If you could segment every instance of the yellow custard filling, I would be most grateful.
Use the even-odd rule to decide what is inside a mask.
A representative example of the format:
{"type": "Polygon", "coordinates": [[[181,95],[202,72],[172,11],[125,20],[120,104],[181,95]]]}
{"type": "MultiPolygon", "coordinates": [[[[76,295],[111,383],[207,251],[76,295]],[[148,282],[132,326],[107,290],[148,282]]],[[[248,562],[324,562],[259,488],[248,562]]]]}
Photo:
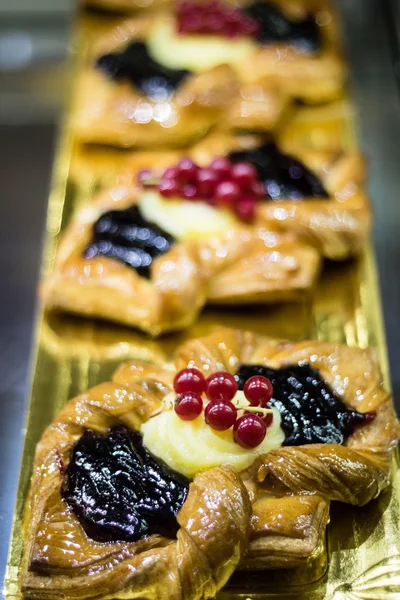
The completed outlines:
{"type": "MultiPolygon", "coordinates": [[[[254,449],[244,449],[234,441],[232,428],[222,432],[215,431],[204,421],[204,412],[193,421],[183,421],[173,409],[165,410],[142,425],[143,442],[147,449],[154,455],[162,460],[174,470],[192,479],[197,473],[223,464],[229,465],[239,472],[249,467],[254,461],[257,455],[261,455],[280,447],[284,440],[284,434],[280,426],[281,421],[280,412],[272,408],[273,420],[262,443],[254,449]]],[[[166,400],[175,398],[175,394],[170,394],[166,400]]],[[[242,391],[236,394],[244,397],[242,391]]]]}
{"type": "Polygon", "coordinates": [[[246,36],[231,39],[216,35],[193,34],[187,35],[176,34],[175,19],[163,20],[156,21],[148,40],[148,46],[151,56],[159,63],[172,68],[186,68],[192,71],[201,72],[222,64],[229,64],[233,66],[252,54],[257,48],[256,42],[246,36]]]}
{"type": "Polygon", "coordinates": [[[177,198],[164,199],[157,191],[147,191],[142,193],[140,200],[140,211],[147,220],[156,224],[164,230],[170,233],[177,239],[193,239],[200,238],[204,235],[223,234],[237,226],[237,220],[231,211],[226,209],[213,207],[203,201],[190,201],[177,198]]]}

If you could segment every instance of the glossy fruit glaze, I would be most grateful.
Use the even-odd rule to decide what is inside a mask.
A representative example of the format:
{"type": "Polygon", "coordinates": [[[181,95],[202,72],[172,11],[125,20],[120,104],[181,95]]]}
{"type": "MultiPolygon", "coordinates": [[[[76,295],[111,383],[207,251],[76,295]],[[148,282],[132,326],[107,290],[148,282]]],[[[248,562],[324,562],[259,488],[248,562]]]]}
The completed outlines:
{"type": "Polygon", "coordinates": [[[134,541],[150,534],[160,534],[173,539],[178,529],[176,517],[186,498],[188,491],[188,481],[154,458],[144,447],[139,433],[123,428],[117,428],[112,430],[105,436],[87,430],[72,448],[70,464],[66,468],[62,488],[63,497],[79,519],[87,535],[94,540],[102,542],[113,541],[134,541]]]}
{"type": "Polygon", "coordinates": [[[280,151],[277,145],[271,141],[251,149],[233,152],[228,157],[232,163],[250,163],[255,167],[259,179],[263,184],[266,197],[274,201],[291,200],[296,201],[306,198],[327,198],[328,194],[318,176],[311,171],[306,165],[296,158],[280,151]]]}
{"type": "Polygon", "coordinates": [[[89,259],[99,256],[105,256],[122,262],[137,270],[138,274],[146,278],[150,278],[150,271],[153,260],[158,256],[167,252],[175,241],[172,235],[168,234],[155,224],[145,220],[138,207],[134,205],[124,210],[116,210],[107,212],[100,216],[93,226],[92,239],[84,252],[84,256],[89,259]]]}
{"type": "Polygon", "coordinates": [[[268,404],[280,411],[281,417],[281,426],[285,434],[284,445],[293,446],[316,443],[330,443],[343,444],[352,433],[356,427],[366,424],[375,418],[375,413],[361,413],[349,409],[322,378],[318,370],[313,368],[308,364],[291,366],[275,369],[261,365],[240,365],[236,376],[240,390],[243,389],[248,379],[253,376],[258,375],[266,377],[273,385],[273,396],[268,404]]]}
{"type": "Polygon", "coordinates": [[[260,1],[252,3],[243,9],[244,13],[255,21],[259,27],[256,36],[260,44],[268,44],[276,42],[286,42],[294,46],[299,50],[308,53],[314,53],[320,50],[322,42],[320,28],[312,14],[307,15],[304,19],[296,20],[291,19],[275,5],[273,3],[260,1]]]}
{"type": "Polygon", "coordinates": [[[151,57],[144,42],[140,41],[134,41],[128,45],[125,49],[120,52],[110,53],[99,57],[96,63],[97,68],[103,72],[112,79],[118,81],[128,81],[136,88],[151,98],[158,101],[165,100],[173,93],[190,74],[189,70],[181,69],[173,69],[160,64],[151,57]]]}

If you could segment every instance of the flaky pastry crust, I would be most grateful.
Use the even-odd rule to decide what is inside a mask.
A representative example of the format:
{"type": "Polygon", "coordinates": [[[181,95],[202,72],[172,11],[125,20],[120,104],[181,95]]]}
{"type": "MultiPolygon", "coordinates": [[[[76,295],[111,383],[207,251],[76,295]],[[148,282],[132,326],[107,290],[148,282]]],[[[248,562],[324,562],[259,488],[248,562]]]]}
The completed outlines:
{"type": "Polygon", "coordinates": [[[270,340],[253,334],[230,329],[220,329],[207,337],[187,342],[177,349],[175,368],[138,361],[122,364],[112,382],[101,384],[68,403],[45,432],[37,448],[25,525],[25,548],[22,572],[22,589],[25,595],[35,598],[91,598],[101,594],[108,598],[172,598],[190,600],[211,597],[226,581],[236,567],[252,569],[303,565],[322,549],[329,513],[329,500],[337,500],[361,506],[375,497],[388,483],[391,454],[400,432],[390,396],[383,387],[379,369],[370,351],[316,341],[293,342],[270,340]],[[77,519],[61,498],[60,462],[68,464],[72,444],[88,429],[104,434],[115,424],[137,429],[161,406],[162,398],[172,390],[172,383],[176,370],[189,366],[201,369],[205,375],[223,369],[234,373],[241,363],[265,364],[276,368],[306,362],[319,369],[323,377],[348,406],[363,412],[376,410],[376,419],[355,431],[344,445],[324,444],[280,448],[258,458],[250,469],[239,476],[227,467],[216,467],[197,476],[178,516],[180,528],[175,542],[154,534],[135,543],[97,543],[85,535],[77,519]]]}
{"type": "Polygon", "coordinates": [[[300,299],[313,285],[319,272],[320,260],[318,252],[289,232],[278,232],[257,223],[251,227],[238,226],[222,235],[198,240],[177,241],[168,251],[155,259],[152,266],[150,279],[139,276],[136,270],[116,260],[104,257],[84,258],[83,253],[91,238],[93,224],[100,215],[109,209],[123,209],[138,201],[138,189],[133,185],[112,189],[101,194],[96,201],[80,209],[61,239],[54,269],[43,285],[43,294],[47,308],[60,310],[113,321],[141,329],[153,335],[186,327],[193,322],[206,302],[230,304],[275,302],[300,299]]]}
{"type": "Polygon", "coordinates": [[[129,43],[138,39],[146,41],[156,22],[172,22],[174,18],[170,11],[158,13],[142,13],[139,17],[127,18],[111,26],[109,32],[100,34],[89,49],[90,62],[79,77],[73,111],[73,126],[79,139],[86,142],[125,147],[174,147],[185,146],[201,138],[214,126],[235,130],[269,131],[281,123],[294,99],[316,104],[333,100],[341,95],[345,78],[345,67],[338,50],[337,16],[325,1],[300,0],[290,3],[273,0],[280,8],[294,18],[302,18],[312,11],[321,30],[323,42],[321,51],[314,55],[302,53],[286,43],[278,43],[262,46],[234,67],[222,64],[204,72],[192,73],[167,102],[160,103],[149,99],[127,82],[115,83],[94,68],[95,59],[105,53],[119,51],[129,43]]]}

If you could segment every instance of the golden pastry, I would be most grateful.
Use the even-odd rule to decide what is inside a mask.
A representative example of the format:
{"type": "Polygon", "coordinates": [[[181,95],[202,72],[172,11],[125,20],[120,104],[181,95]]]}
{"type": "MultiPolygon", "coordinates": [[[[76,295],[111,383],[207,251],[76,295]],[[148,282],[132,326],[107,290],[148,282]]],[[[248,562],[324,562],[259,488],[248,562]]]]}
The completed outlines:
{"type": "Polygon", "coordinates": [[[175,369],[138,361],[122,365],[111,382],[101,384],[68,403],[45,432],[37,448],[25,523],[25,544],[21,580],[23,595],[33,598],[129,598],[212,598],[236,568],[264,568],[305,564],[322,548],[331,499],[362,506],[377,495],[388,483],[390,456],[400,433],[390,396],[383,388],[379,370],[369,351],[324,343],[275,341],[229,329],[220,329],[208,337],[184,343],[177,351],[175,369]]]}
{"type": "Polygon", "coordinates": [[[277,138],[280,146],[290,153],[299,153],[305,150],[315,150],[335,152],[339,153],[355,147],[352,127],[349,123],[349,116],[353,110],[348,101],[341,99],[340,100],[318,106],[310,106],[304,105],[298,106],[291,116],[277,133],[277,138]]]}
{"type": "Polygon", "coordinates": [[[73,112],[73,124],[78,137],[82,141],[127,147],[184,146],[202,137],[215,125],[236,130],[269,130],[279,124],[293,98],[314,104],[338,98],[342,91],[345,75],[343,62],[338,52],[337,17],[325,3],[305,0],[294,3],[260,1],[237,8],[217,2],[211,4],[181,4],[173,10],[122,20],[107,34],[102,34],[90,50],[90,62],[80,75],[73,112]],[[216,33],[210,32],[214,24],[216,33]]]}
{"type": "MultiPolygon", "coordinates": [[[[319,271],[320,261],[319,253],[291,232],[277,231],[252,217],[254,199],[245,194],[235,210],[221,204],[213,205],[211,200],[164,196],[161,188],[122,184],[102,193],[97,200],[79,210],[61,239],[54,269],[45,282],[43,291],[47,307],[118,322],[144,330],[154,335],[185,327],[192,323],[206,302],[243,304],[272,302],[300,299],[312,288],[319,271]]],[[[210,170],[199,170],[188,158],[178,162],[178,168],[184,171],[187,165],[201,175],[210,170]]],[[[164,171],[159,187],[165,183],[169,170],[164,171]]],[[[192,193],[193,185],[185,186],[184,194],[192,193]]]]}

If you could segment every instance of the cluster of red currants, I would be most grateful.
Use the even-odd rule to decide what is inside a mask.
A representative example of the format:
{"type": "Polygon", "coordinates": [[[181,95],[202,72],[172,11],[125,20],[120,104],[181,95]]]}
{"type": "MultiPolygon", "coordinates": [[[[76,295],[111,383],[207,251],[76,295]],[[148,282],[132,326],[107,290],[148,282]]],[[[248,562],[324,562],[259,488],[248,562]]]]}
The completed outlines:
{"type": "MultiPolygon", "coordinates": [[[[205,393],[209,401],[204,410],[206,424],[215,430],[224,431],[232,427],[235,441],[242,447],[248,449],[255,448],[264,440],[267,429],[272,423],[273,417],[272,413],[267,413],[265,416],[244,410],[244,414],[238,418],[238,408],[232,401],[238,389],[238,385],[235,379],[230,373],[221,371],[212,374],[206,379],[198,369],[192,368],[186,368],[177,373],[174,379],[174,390],[177,394],[174,407],[176,414],[183,420],[190,421],[195,419],[203,412],[203,401],[201,395],[205,393]]],[[[257,407],[266,408],[273,394],[273,388],[271,382],[263,376],[253,376],[247,380],[243,392],[251,407],[257,407]]]]}
{"type": "Polygon", "coordinates": [[[245,162],[232,163],[226,158],[221,157],[213,160],[208,167],[200,167],[188,158],[181,159],[175,167],[167,168],[163,173],[159,181],[155,182],[150,171],[145,170],[139,173],[139,183],[143,186],[157,185],[160,194],[167,198],[179,196],[192,201],[200,200],[205,201],[211,205],[225,207],[231,209],[239,219],[248,222],[254,218],[257,200],[265,197],[264,185],[258,180],[257,171],[251,163],[245,162]]]}
{"type": "Polygon", "coordinates": [[[187,34],[191,33],[202,34],[212,34],[223,35],[230,38],[242,36],[256,36],[259,32],[259,27],[257,21],[240,10],[229,6],[217,0],[213,0],[209,2],[198,3],[185,1],[180,4],[177,9],[177,29],[179,34],[187,34]]]}

